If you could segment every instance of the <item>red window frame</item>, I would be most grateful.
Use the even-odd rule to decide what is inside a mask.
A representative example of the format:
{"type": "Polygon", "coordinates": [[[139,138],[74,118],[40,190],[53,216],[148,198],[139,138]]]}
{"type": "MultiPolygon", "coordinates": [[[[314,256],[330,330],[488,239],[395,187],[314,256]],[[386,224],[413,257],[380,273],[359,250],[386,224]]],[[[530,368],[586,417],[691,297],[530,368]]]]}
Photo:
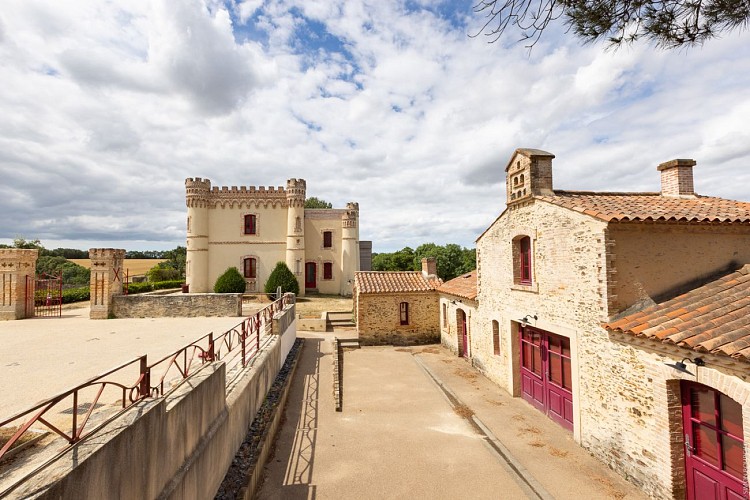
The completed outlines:
{"type": "Polygon", "coordinates": [[[409,323],[409,306],[408,302],[401,302],[399,307],[400,317],[400,325],[408,325],[409,323]]]}
{"type": "Polygon", "coordinates": [[[332,231],[324,231],[323,234],[323,247],[326,248],[332,248],[332,231]]]}
{"type": "Polygon", "coordinates": [[[500,355],[500,345],[499,322],[496,320],[492,320],[493,344],[493,351],[494,355],[500,355]]]}
{"type": "Polygon", "coordinates": [[[323,279],[326,280],[332,280],[333,278],[333,264],[330,262],[324,262],[323,267],[323,279]]]}
{"type": "Polygon", "coordinates": [[[257,220],[256,215],[252,214],[246,214],[244,217],[244,234],[253,234],[251,235],[257,234],[257,220]]]}
{"type": "Polygon", "coordinates": [[[253,279],[257,278],[257,262],[255,258],[250,257],[243,259],[243,273],[244,277],[249,279],[253,279]]]}
{"type": "Polygon", "coordinates": [[[519,282],[522,284],[532,284],[531,263],[531,238],[527,236],[519,239],[519,282]]]}

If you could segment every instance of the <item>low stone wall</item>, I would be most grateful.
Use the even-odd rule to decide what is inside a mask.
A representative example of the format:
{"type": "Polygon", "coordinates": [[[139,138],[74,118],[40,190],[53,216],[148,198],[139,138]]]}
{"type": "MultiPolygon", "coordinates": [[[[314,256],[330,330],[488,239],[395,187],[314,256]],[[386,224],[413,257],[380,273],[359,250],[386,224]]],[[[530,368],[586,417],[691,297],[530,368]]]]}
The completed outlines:
{"type": "Polygon", "coordinates": [[[323,312],[319,318],[303,318],[300,314],[297,320],[298,330],[323,332],[327,331],[327,312],[323,312]]]}
{"type": "Polygon", "coordinates": [[[132,295],[118,295],[113,297],[113,315],[117,318],[144,318],[167,317],[230,316],[242,316],[242,294],[212,294],[185,294],[163,295],[146,294],[132,295]]]}

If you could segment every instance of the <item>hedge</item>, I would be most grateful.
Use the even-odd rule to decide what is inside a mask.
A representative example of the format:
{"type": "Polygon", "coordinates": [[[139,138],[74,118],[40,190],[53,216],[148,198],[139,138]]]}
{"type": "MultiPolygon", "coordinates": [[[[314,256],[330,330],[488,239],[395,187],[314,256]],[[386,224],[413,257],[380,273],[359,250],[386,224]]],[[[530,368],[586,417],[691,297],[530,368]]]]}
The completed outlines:
{"type": "Polygon", "coordinates": [[[77,288],[64,289],[62,293],[62,302],[65,304],[70,303],[90,300],[90,291],[89,287],[79,287],[77,288]]]}

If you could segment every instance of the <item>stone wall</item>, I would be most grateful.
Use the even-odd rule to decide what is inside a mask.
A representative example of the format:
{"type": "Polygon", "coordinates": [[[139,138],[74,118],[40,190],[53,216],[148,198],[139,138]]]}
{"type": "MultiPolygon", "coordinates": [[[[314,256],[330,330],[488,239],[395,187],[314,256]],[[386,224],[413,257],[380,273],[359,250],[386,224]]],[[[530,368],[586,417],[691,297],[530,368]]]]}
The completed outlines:
{"type": "Polygon", "coordinates": [[[34,316],[35,267],[38,256],[38,249],[0,249],[0,320],[16,320],[34,316]]]}
{"type": "Polygon", "coordinates": [[[440,341],[440,337],[438,295],[437,291],[406,293],[356,294],[356,305],[357,329],[360,341],[364,345],[398,345],[436,343],[440,341]],[[409,306],[409,325],[400,325],[400,302],[407,302],[409,306]]]}
{"type": "Polygon", "coordinates": [[[117,318],[145,318],[168,317],[229,316],[242,316],[242,294],[184,294],[162,295],[140,294],[138,295],[121,295],[113,297],[112,315],[117,318]]]}
{"type": "Polygon", "coordinates": [[[469,344],[469,355],[472,355],[471,349],[475,332],[481,332],[482,328],[479,322],[478,305],[476,301],[472,301],[446,294],[440,294],[439,302],[440,314],[440,340],[442,345],[451,350],[454,354],[459,355],[459,345],[457,317],[457,312],[460,308],[466,314],[469,344]]]}

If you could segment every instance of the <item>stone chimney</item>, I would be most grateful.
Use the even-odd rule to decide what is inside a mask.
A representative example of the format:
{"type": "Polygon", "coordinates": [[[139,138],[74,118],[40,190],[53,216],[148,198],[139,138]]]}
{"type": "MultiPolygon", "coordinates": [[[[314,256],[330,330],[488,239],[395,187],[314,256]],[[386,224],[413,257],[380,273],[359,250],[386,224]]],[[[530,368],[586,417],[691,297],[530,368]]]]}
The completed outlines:
{"type": "Polygon", "coordinates": [[[428,258],[424,258],[421,260],[422,266],[422,274],[426,277],[437,276],[436,261],[436,257],[430,257],[428,258]]]}
{"type": "Polygon", "coordinates": [[[696,164],[696,161],[691,159],[676,159],[660,164],[657,168],[661,173],[661,193],[663,196],[680,197],[695,197],[693,179],[693,168],[696,164]]]}

